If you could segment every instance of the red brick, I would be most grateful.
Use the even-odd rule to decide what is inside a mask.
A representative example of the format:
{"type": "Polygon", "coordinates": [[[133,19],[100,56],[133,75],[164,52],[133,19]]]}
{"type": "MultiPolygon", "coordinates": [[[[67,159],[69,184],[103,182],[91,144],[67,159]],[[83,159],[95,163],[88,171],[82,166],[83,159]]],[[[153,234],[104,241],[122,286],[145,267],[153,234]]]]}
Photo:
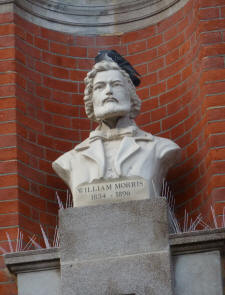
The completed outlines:
{"type": "Polygon", "coordinates": [[[206,99],[206,106],[209,107],[217,106],[221,106],[225,105],[225,95],[223,94],[217,94],[219,95],[208,96],[206,99]]]}
{"type": "Polygon", "coordinates": [[[12,36],[3,36],[5,37],[0,37],[0,47],[13,47],[14,45],[14,37],[12,36]]]}
{"type": "Polygon", "coordinates": [[[171,78],[170,77],[167,81],[167,89],[169,89],[173,88],[177,85],[180,84],[181,80],[181,75],[180,73],[176,75],[171,78]]]}
{"type": "Polygon", "coordinates": [[[15,61],[9,60],[5,60],[7,61],[0,61],[0,72],[15,71],[15,61]]]}
{"type": "Polygon", "coordinates": [[[51,90],[47,88],[40,86],[36,86],[36,93],[38,96],[46,98],[50,98],[51,96],[51,90]]]}
{"type": "Polygon", "coordinates": [[[3,201],[1,202],[0,203],[0,214],[5,214],[14,213],[18,212],[18,201],[3,201]]]}
{"type": "Polygon", "coordinates": [[[224,0],[199,0],[199,6],[202,7],[212,7],[224,5],[224,0]]]}
{"type": "Polygon", "coordinates": [[[156,98],[150,98],[150,99],[143,101],[142,106],[143,111],[148,111],[152,109],[157,108],[159,104],[158,103],[158,99],[156,98]]]}
{"type": "Polygon", "coordinates": [[[53,126],[47,125],[45,127],[45,134],[48,135],[58,138],[61,138],[69,140],[79,140],[79,132],[76,130],[61,128],[53,126]]]}
{"type": "Polygon", "coordinates": [[[23,113],[18,112],[17,117],[18,121],[23,124],[29,128],[30,128],[38,132],[42,132],[43,130],[43,123],[38,120],[34,119],[36,118],[31,118],[28,116],[21,114],[23,113]]]}
{"type": "Polygon", "coordinates": [[[75,38],[75,44],[79,46],[88,46],[88,47],[96,45],[95,44],[95,37],[78,36],[77,36],[75,38]]]}
{"type": "Polygon", "coordinates": [[[42,54],[44,62],[58,66],[66,67],[71,68],[75,68],[76,64],[76,60],[74,58],[70,58],[62,56],[52,54],[45,52],[42,53],[42,54]]]}
{"type": "Polygon", "coordinates": [[[6,23],[13,22],[14,17],[14,13],[10,12],[6,13],[3,13],[1,14],[0,23],[6,23]]]}
{"type": "Polygon", "coordinates": [[[67,79],[69,78],[69,71],[65,69],[57,67],[53,67],[52,70],[53,76],[58,78],[67,79]]]}
{"type": "Polygon", "coordinates": [[[64,91],[67,92],[77,92],[78,88],[78,85],[75,83],[63,81],[55,79],[50,78],[48,77],[44,77],[44,85],[51,88],[64,91]]]}
{"type": "Polygon", "coordinates": [[[157,70],[161,68],[165,65],[164,58],[165,57],[161,57],[157,59],[156,59],[148,64],[148,68],[150,72],[156,71],[157,70]]]}
{"type": "MultiPolygon", "coordinates": [[[[72,104],[75,105],[82,105],[83,107],[83,99],[84,95],[80,94],[73,94],[72,97],[72,104]]],[[[77,112],[77,113],[79,117],[79,112],[77,112]]]]}
{"type": "Polygon", "coordinates": [[[55,216],[45,213],[40,212],[40,223],[44,225],[44,224],[47,225],[56,225],[56,216],[55,216]]]}
{"type": "Polygon", "coordinates": [[[16,135],[0,135],[0,148],[5,147],[9,147],[16,146],[16,135]]]}
{"type": "Polygon", "coordinates": [[[11,121],[16,119],[16,114],[15,109],[10,109],[6,110],[0,110],[0,122],[7,121],[11,121]]]}
{"type": "Polygon", "coordinates": [[[145,125],[149,123],[150,121],[150,112],[145,112],[147,113],[140,113],[137,118],[136,121],[138,125],[145,125]]]}
{"type": "Polygon", "coordinates": [[[140,52],[146,50],[147,43],[146,45],[146,40],[142,41],[138,41],[140,42],[131,43],[129,46],[128,44],[128,53],[131,54],[138,52],[140,52]]]}
{"type": "Polygon", "coordinates": [[[17,171],[17,165],[16,161],[12,161],[11,158],[11,156],[8,157],[10,161],[4,161],[0,162],[0,173],[16,173],[17,171]]]}
{"type": "Polygon", "coordinates": [[[22,18],[17,15],[15,15],[15,21],[16,25],[20,26],[25,30],[28,32],[29,32],[35,35],[40,35],[40,27],[30,22],[29,22],[22,18]]]}
{"type": "Polygon", "coordinates": [[[22,62],[25,66],[26,63],[26,56],[20,51],[22,50],[16,49],[15,55],[16,61],[22,62]]]}
{"type": "Polygon", "coordinates": [[[42,73],[50,75],[52,71],[51,68],[48,64],[40,62],[41,61],[36,61],[36,67],[35,67],[37,71],[41,72],[42,73]]]}
{"type": "Polygon", "coordinates": [[[81,71],[77,70],[71,70],[70,73],[70,79],[74,81],[83,81],[87,74],[87,72],[85,71],[79,70],[81,71]]]}
{"type": "MultiPolygon", "coordinates": [[[[13,85],[8,85],[6,86],[0,86],[0,97],[2,98],[6,97],[13,96],[12,98],[15,102],[15,99],[13,98],[15,95],[15,86],[13,85]]],[[[1,101],[2,99],[0,101],[0,108],[2,104],[3,104],[5,103],[1,101]]]]}
{"type": "Polygon", "coordinates": [[[207,84],[206,85],[207,94],[213,94],[218,93],[225,92],[225,80],[224,82],[220,82],[207,84]]]}
{"type": "Polygon", "coordinates": [[[180,124],[176,126],[171,129],[171,135],[173,139],[175,139],[180,136],[184,134],[185,128],[184,129],[184,124],[180,124]]]}
{"type": "Polygon", "coordinates": [[[159,45],[163,42],[163,39],[162,34],[158,34],[160,35],[157,35],[147,40],[147,48],[151,48],[155,47],[159,45]]]}
{"type": "Polygon", "coordinates": [[[203,73],[203,77],[204,81],[208,82],[212,81],[221,80],[225,80],[225,69],[218,69],[214,70],[211,70],[203,73]]]}
{"type": "Polygon", "coordinates": [[[218,18],[219,16],[219,8],[217,7],[209,7],[211,8],[200,9],[199,12],[200,19],[207,19],[218,18]]]}
{"type": "Polygon", "coordinates": [[[221,32],[205,32],[200,35],[200,36],[202,44],[215,43],[220,42],[222,40],[221,36],[221,32]]]}
{"type": "Polygon", "coordinates": [[[16,159],[17,153],[17,152],[16,148],[7,148],[5,149],[1,149],[0,160],[1,161],[11,160],[16,159]]]}
{"type": "Polygon", "coordinates": [[[123,36],[122,34],[122,42],[125,43],[133,42],[135,40],[139,40],[148,38],[153,35],[154,35],[156,31],[156,27],[155,26],[151,26],[144,29],[127,33],[126,32],[123,36]]]}
{"type": "Polygon", "coordinates": [[[27,32],[26,33],[26,41],[32,45],[33,45],[33,41],[34,39],[33,35],[27,32]]]}
{"type": "Polygon", "coordinates": [[[203,59],[203,63],[204,69],[223,69],[225,66],[224,61],[224,57],[206,57],[203,59]]]}
{"type": "Polygon", "coordinates": [[[6,25],[1,25],[0,28],[0,36],[6,35],[10,35],[15,33],[15,25],[13,24],[8,24],[6,25]]]}
{"type": "Polygon", "coordinates": [[[171,24],[175,24],[180,20],[183,18],[183,11],[182,9],[180,10],[171,16],[164,20],[158,23],[157,26],[158,32],[161,32],[168,29],[171,25],[171,24]]]}
{"type": "Polygon", "coordinates": [[[158,134],[161,130],[160,122],[154,122],[156,123],[151,123],[143,127],[142,129],[146,131],[147,132],[149,132],[153,134],[158,134]]]}
{"type": "Polygon", "coordinates": [[[200,30],[203,31],[208,31],[219,30],[219,29],[223,30],[225,26],[225,19],[215,19],[217,20],[203,21],[200,25],[200,30]]]}
{"type": "Polygon", "coordinates": [[[161,83],[154,85],[150,88],[150,92],[151,96],[155,96],[158,95],[166,90],[166,82],[161,82],[161,83]]]}
{"type": "Polygon", "coordinates": [[[225,128],[225,121],[216,121],[214,122],[208,122],[208,132],[209,134],[216,133],[220,133],[224,132],[225,128]]]}
{"type": "Polygon", "coordinates": [[[79,69],[83,69],[90,70],[94,64],[94,60],[92,59],[78,59],[77,64],[78,62],[77,67],[79,69]]]}
{"type": "Polygon", "coordinates": [[[7,122],[9,123],[4,123],[0,124],[0,133],[1,135],[6,134],[15,133],[16,131],[16,126],[14,122],[7,122]]]}
{"type": "Polygon", "coordinates": [[[137,92],[138,97],[142,100],[148,98],[149,98],[149,87],[145,87],[147,88],[138,89],[137,92]]]}
{"type": "Polygon", "coordinates": [[[74,36],[69,34],[59,32],[44,28],[41,28],[41,35],[42,37],[47,39],[48,40],[53,40],[57,42],[61,42],[67,44],[73,44],[74,42],[74,36]]]}
{"type": "Polygon", "coordinates": [[[15,83],[15,73],[8,73],[10,74],[6,73],[2,73],[1,75],[0,73],[0,85],[3,84],[10,84],[15,83]]]}
{"type": "Polygon", "coordinates": [[[20,138],[18,144],[24,151],[29,153],[30,154],[31,154],[40,158],[43,158],[44,157],[44,153],[43,149],[35,144],[33,144],[33,143],[26,140],[22,138],[20,138]]]}
{"type": "Polygon", "coordinates": [[[57,90],[53,91],[53,100],[55,100],[59,102],[70,104],[71,102],[71,95],[70,93],[66,93],[62,91],[58,91],[57,90]]]}
{"type": "Polygon", "coordinates": [[[17,293],[17,287],[16,283],[13,283],[11,282],[7,284],[0,285],[0,293],[6,295],[16,295],[17,293]]]}
{"type": "Polygon", "coordinates": [[[64,55],[67,55],[68,50],[68,46],[58,43],[54,42],[51,41],[50,44],[50,51],[64,55]]]}
{"type": "Polygon", "coordinates": [[[176,24],[175,26],[173,26],[163,33],[164,42],[165,41],[169,41],[169,40],[174,38],[180,31],[181,33],[180,27],[179,30],[176,24]]]}
{"type": "Polygon", "coordinates": [[[26,77],[27,77],[31,80],[37,83],[41,83],[42,78],[40,74],[37,72],[32,70],[27,67],[23,66],[22,64],[18,64],[17,66],[17,70],[18,72],[26,77]]]}
{"type": "Polygon", "coordinates": [[[211,147],[215,147],[224,146],[225,144],[225,134],[217,134],[215,135],[211,135],[210,138],[210,145],[211,147]]]}
{"type": "Polygon", "coordinates": [[[167,55],[166,56],[166,64],[168,65],[174,62],[178,59],[179,59],[180,55],[180,53],[179,48],[178,48],[174,50],[167,55]]]}
{"type": "MultiPolygon", "coordinates": [[[[45,175],[40,172],[40,171],[33,169],[31,168],[33,167],[26,166],[21,163],[20,164],[20,175],[26,178],[27,179],[33,180],[35,182],[45,184],[45,175]]],[[[40,202],[41,204],[41,201],[40,202]]]]}
{"type": "Polygon", "coordinates": [[[143,65],[136,66],[135,69],[141,76],[144,75],[146,75],[148,71],[148,69],[147,64],[143,64],[143,65]]]}
{"type": "Polygon", "coordinates": [[[157,81],[157,77],[156,73],[152,73],[147,75],[143,77],[142,77],[141,81],[141,85],[142,87],[146,86],[150,86],[151,84],[155,84],[157,81]]]}
{"type": "Polygon", "coordinates": [[[120,44],[121,38],[120,36],[97,36],[96,39],[96,46],[110,46],[120,44]]]}
{"type": "Polygon", "coordinates": [[[91,128],[91,123],[89,119],[81,118],[83,119],[79,119],[75,118],[77,119],[72,120],[72,127],[75,129],[81,130],[79,129],[86,130],[90,130],[91,128]]]}
{"type": "Polygon", "coordinates": [[[28,44],[18,38],[16,39],[16,43],[19,49],[20,49],[26,54],[29,56],[33,57],[37,59],[41,59],[41,51],[39,49],[28,44]]]}
{"type": "Polygon", "coordinates": [[[0,175],[0,187],[16,186],[18,183],[17,175],[15,174],[10,174],[8,175],[0,175]]]}
{"type": "Polygon", "coordinates": [[[151,49],[146,51],[145,52],[130,56],[127,57],[127,58],[132,65],[140,64],[146,62],[147,62],[155,58],[156,58],[157,54],[157,50],[154,48],[155,49],[151,49]]]}
{"type": "Polygon", "coordinates": [[[166,107],[163,107],[159,108],[155,110],[154,109],[151,113],[151,121],[156,121],[160,120],[165,117],[167,113],[166,111],[166,107]]]}
{"type": "Polygon", "coordinates": [[[181,45],[185,40],[184,33],[182,33],[177,36],[177,37],[170,41],[165,44],[161,45],[158,49],[158,54],[159,56],[167,54],[167,53],[181,45]]]}
{"type": "Polygon", "coordinates": [[[186,80],[187,78],[191,76],[192,72],[192,64],[188,66],[182,71],[182,80],[186,80]]]}
{"type": "Polygon", "coordinates": [[[83,47],[69,47],[69,51],[68,55],[70,56],[79,57],[86,57],[87,55],[87,48],[83,47]]]}
{"type": "Polygon", "coordinates": [[[9,48],[5,49],[1,49],[0,52],[0,59],[8,59],[12,58],[11,59],[15,57],[15,49],[13,48],[9,48]]]}
{"type": "Polygon", "coordinates": [[[72,126],[71,122],[71,118],[70,118],[63,116],[58,115],[54,115],[53,118],[53,124],[60,127],[71,128],[72,126]]]}
{"type": "Polygon", "coordinates": [[[45,108],[48,112],[55,113],[63,115],[70,116],[74,117],[76,114],[75,107],[70,105],[59,103],[47,101],[45,101],[44,104],[45,108]]]}
{"type": "Polygon", "coordinates": [[[186,40],[188,41],[184,41],[186,42],[182,44],[184,45],[181,45],[179,49],[180,51],[180,56],[182,56],[186,54],[190,49],[191,46],[190,41],[191,40],[186,40]]]}
{"type": "Polygon", "coordinates": [[[36,36],[35,35],[34,41],[34,45],[39,48],[44,50],[48,50],[49,48],[49,41],[38,37],[36,36]]]}
{"type": "Polygon", "coordinates": [[[176,125],[182,121],[186,118],[188,117],[188,109],[186,106],[185,108],[181,110],[173,115],[168,117],[169,118],[164,119],[162,123],[163,129],[164,130],[168,129],[176,125]]]}

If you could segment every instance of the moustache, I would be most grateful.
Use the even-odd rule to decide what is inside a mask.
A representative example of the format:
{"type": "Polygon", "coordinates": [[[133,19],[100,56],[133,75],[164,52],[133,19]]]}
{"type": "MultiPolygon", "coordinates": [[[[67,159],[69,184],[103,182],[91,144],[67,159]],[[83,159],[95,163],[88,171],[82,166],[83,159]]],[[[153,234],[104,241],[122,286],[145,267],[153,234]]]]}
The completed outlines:
{"type": "Polygon", "coordinates": [[[103,104],[107,102],[112,102],[110,101],[114,102],[118,102],[117,103],[119,102],[116,98],[111,96],[107,96],[103,101],[103,104]]]}

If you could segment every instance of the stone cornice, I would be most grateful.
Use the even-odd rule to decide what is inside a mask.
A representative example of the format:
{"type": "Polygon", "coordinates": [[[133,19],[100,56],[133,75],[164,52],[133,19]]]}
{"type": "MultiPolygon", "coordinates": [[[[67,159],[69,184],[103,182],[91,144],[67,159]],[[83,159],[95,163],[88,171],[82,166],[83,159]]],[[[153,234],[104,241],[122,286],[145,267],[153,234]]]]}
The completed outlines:
{"type": "Polygon", "coordinates": [[[112,1],[106,0],[96,0],[92,1],[84,0],[78,0],[74,1],[70,0],[66,0],[62,1],[58,0],[13,0],[0,0],[0,4],[5,4],[14,2],[15,6],[15,12],[27,20],[39,25],[53,30],[71,33],[75,33],[81,35],[99,35],[118,34],[143,28],[159,21],[171,15],[184,6],[189,0],[116,0],[112,1]]]}

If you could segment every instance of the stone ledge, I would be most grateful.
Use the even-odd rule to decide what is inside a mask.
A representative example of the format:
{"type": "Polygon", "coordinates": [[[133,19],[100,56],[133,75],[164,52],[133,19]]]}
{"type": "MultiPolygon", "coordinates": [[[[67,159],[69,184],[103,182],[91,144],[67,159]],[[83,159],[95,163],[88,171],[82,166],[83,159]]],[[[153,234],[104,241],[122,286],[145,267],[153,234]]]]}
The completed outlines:
{"type": "Polygon", "coordinates": [[[205,230],[185,233],[177,234],[171,234],[169,237],[170,246],[171,246],[172,255],[178,255],[191,253],[204,252],[209,251],[220,250],[220,252],[224,252],[225,250],[225,228],[220,228],[222,229],[205,230]]]}
{"type": "MultiPolygon", "coordinates": [[[[214,229],[216,230],[198,231],[189,233],[175,234],[170,234],[170,244],[171,248],[172,256],[174,256],[191,253],[197,253],[218,250],[222,253],[225,251],[225,229],[214,229]]],[[[15,253],[9,253],[4,255],[6,265],[12,273],[19,273],[24,272],[35,271],[60,268],[59,248],[52,248],[48,249],[34,250],[15,253]]]]}
{"type": "Polygon", "coordinates": [[[49,248],[51,249],[46,249],[34,250],[18,252],[5,254],[4,257],[5,263],[9,269],[12,273],[17,273],[28,272],[45,270],[52,269],[58,269],[60,268],[59,253],[59,249],[57,248],[49,248]]]}

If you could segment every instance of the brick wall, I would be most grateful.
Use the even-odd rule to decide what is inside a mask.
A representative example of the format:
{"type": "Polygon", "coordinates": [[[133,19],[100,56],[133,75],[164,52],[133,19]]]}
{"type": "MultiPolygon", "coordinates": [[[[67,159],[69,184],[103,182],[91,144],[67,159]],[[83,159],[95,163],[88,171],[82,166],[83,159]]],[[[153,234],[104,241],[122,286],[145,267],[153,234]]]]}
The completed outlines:
{"type": "MultiPolygon", "coordinates": [[[[13,239],[16,239],[17,228],[19,223],[18,220],[18,191],[17,154],[16,131],[16,109],[15,84],[16,80],[15,65],[15,41],[14,34],[15,26],[13,22],[13,14],[8,13],[0,16],[0,245],[7,249],[8,247],[6,232],[7,231],[13,239]]],[[[7,271],[4,265],[2,256],[0,256],[0,294],[8,295],[17,294],[16,285],[12,276],[7,271]]]]}
{"type": "MultiPolygon", "coordinates": [[[[0,64],[1,81],[0,90],[1,123],[0,188],[1,198],[0,207],[1,245],[5,246],[6,238],[4,234],[6,228],[15,240],[18,225],[29,235],[40,232],[39,223],[43,225],[48,235],[52,237],[57,218],[58,207],[55,201],[56,190],[64,200],[66,187],[51,169],[51,162],[87,137],[94,125],[86,117],[83,104],[84,77],[93,64],[93,59],[100,49],[112,48],[117,50],[131,62],[142,76],[142,82],[137,91],[142,101],[142,112],[137,119],[137,123],[146,131],[175,140],[183,149],[182,162],[170,172],[169,179],[176,194],[177,214],[182,217],[185,207],[194,217],[200,212],[209,217],[210,204],[214,205],[218,216],[222,214],[225,188],[225,154],[224,111],[225,73],[224,66],[225,44],[225,3],[220,0],[190,0],[186,6],[169,18],[147,28],[117,36],[80,36],[52,31],[38,26],[26,21],[17,15],[5,14],[1,15],[0,36],[1,51],[0,64]]],[[[0,294],[15,294],[13,286],[0,294]]]]}

